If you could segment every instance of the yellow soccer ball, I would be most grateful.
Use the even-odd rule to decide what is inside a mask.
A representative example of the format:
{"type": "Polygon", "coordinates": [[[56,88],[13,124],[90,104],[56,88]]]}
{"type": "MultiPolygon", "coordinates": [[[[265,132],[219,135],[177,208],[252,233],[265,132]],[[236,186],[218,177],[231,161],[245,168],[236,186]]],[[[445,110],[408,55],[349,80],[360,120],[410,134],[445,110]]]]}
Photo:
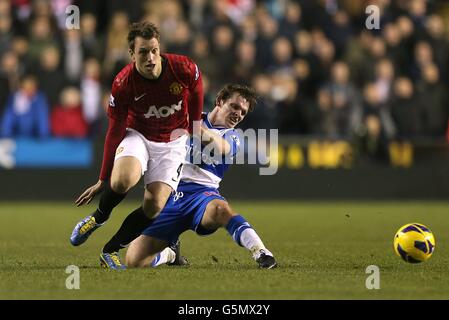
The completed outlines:
{"type": "Polygon", "coordinates": [[[405,261],[411,263],[419,263],[428,260],[433,254],[435,247],[435,239],[433,233],[426,226],[419,223],[411,223],[403,226],[398,230],[394,237],[394,247],[395,253],[405,261]]]}

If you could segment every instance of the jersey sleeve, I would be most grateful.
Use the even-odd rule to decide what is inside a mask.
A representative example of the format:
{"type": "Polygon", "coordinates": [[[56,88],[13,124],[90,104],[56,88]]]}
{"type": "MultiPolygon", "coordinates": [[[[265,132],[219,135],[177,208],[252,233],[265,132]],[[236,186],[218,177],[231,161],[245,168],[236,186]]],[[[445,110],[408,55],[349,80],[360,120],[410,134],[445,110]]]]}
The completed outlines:
{"type": "Polygon", "coordinates": [[[109,122],[105,140],[103,158],[99,180],[107,180],[110,176],[113,166],[116,149],[125,136],[126,132],[126,121],[128,113],[128,105],[125,99],[126,97],[122,83],[116,79],[113,84],[107,114],[108,114],[109,122]]]}
{"type": "Polygon", "coordinates": [[[192,133],[193,125],[193,121],[200,121],[203,109],[203,102],[204,104],[203,95],[203,86],[201,73],[198,67],[192,60],[188,59],[188,63],[187,67],[189,76],[189,99],[188,103],[189,125],[189,132],[192,133]]]}
{"type": "Polygon", "coordinates": [[[128,105],[130,100],[126,101],[127,98],[129,98],[125,90],[123,82],[120,79],[116,78],[113,83],[107,113],[109,118],[120,119],[126,119],[128,112],[128,105]]]}

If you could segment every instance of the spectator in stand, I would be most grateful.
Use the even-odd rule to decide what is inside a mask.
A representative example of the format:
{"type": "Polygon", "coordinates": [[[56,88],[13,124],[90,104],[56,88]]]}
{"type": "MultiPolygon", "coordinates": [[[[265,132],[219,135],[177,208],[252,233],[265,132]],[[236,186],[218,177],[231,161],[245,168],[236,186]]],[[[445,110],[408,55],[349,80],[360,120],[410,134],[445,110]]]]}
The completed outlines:
{"type": "Polygon", "coordinates": [[[69,138],[85,138],[88,133],[88,125],[84,118],[82,113],[80,91],[75,87],[65,87],[60,94],[60,104],[54,107],[51,113],[50,124],[51,122],[51,131],[54,137],[69,138]]]}
{"type": "Polygon", "coordinates": [[[331,72],[331,68],[333,64],[335,57],[335,48],[331,41],[328,40],[321,31],[315,30],[312,34],[313,43],[314,51],[318,59],[318,63],[315,69],[315,79],[322,84],[328,79],[328,76],[331,72]]]}
{"type": "Polygon", "coordinates": [[[44,94],[38,91],[37,79],[30,75],[25,75],[20,82],[20,88],[9,97],[1,124],[0,132],[0,136],[14,138],[22,137],[33,138],[45,138],[49,136],[50,132],[48,114],[48,105],[47,100],[44,94]]]}
{"type": "Polygon", "coordinates": [[[414,25],[415,32],[418,37],[422,37],[424,35],[425,31],[425,25],[427,18],[426,13],[427,15],[427,5],[426,0],[411,0],[409,1],[408,2],[408,11],[414,25]]]}
{"type": "Polygon", "coordinates": [[[449,114],[449,110],[447,102],[447,88],[440,82],[439,70],[435,64],[430,64],[423,67],[422,74],[422,78],[417,85],[417,97],[419,105],[419,117],[421,124],[422,131],[421,133],[426,136],[440,137],[444,136],[449,114]]]}
{"type": "Polygon", "coordinates": [[[251,81],[252,87],[258,92],[259,96],[257,108],[248,116],[247,121],[242,123],[242,129],[251,128],[266,128],[266,129],[278,127],[278,111],[276,107],[276,104],[272,96],[273,86],[274,86],[273,81],[269,76],[263,73],[258,74],[254,75],[251,81]]]}
{"type": "Polygon", "coordinates": [[[165,39],[164,44],[167,51],[171,44],[175,42],[175,34],[178,28],[183,21],[183,14],[182,7],[180,1],[174,0],[154,0],[152,1],[148,1],[147,8],[147,13],[154,14],[157,20],[148,20],[153,17],[147,17],[147,21],[157,21],[160,28],[161,36],[165,39]]]}
{"type": "Polygon", "coordinates": [[[240,40],[236,46],[236,59],[233,72],[234,76],[232,82],[250,85],[249,81],[254,74],[258,73],[258,67],[255,60],[256,54],[256,49],[255,45],[252,41],[244,40],[240,40]]]}
{"type": "Polygon", "coordinates": [[[112,17],[107,31],[106,40],[105,56],[103,66],[103,70],[108,77],[105,80],[109,86],[115,76],[125,65],[129,63],[129,57],[127,41],[127,36],[129,28],[129,21],[127,15],[123,12],[118,11],[112,17]]]}
{"type": "Polygon", "coordinates": [[[253,42],[257,39],[258,33],[258,28],[256,19],[254,15],[249,15],[251,16],[246,16],[242,21],[239,27],[240,29],[240,39],[253,42]]]}
{"type": "Polygon", "coordinates": [[[58,28],[58,21],[56,16],[55,7],[52,6],[52,2],[57,2],[54,0],[32,0],[34,1],[30,1],[31,6],[31,10],[29,18],[31,20],[42,17],[48,19],[50,23],[50,26],[52,30],[57,30],[58,28]]]}
{"type": "Polygon", "coordinates": [[[365,69],[365,73],[363,81],[365,84],[371,81],[375,75],[375,67],[376,63],[383,59],[387,57],[387,50],[385,40],[381,37],[374,37],[371,39],[371,43],[369,47],[369,54],[367,58],[364,63],[367,65],[365,69]],[[371,63],[367,63],[368,60],[371,63]]]}
{"type": "MultiPolygon", "coordinates": [[[[13,22],[11,16],[6,12],[0,12],[0,58],[7,50],[8,52],[13,37],[13,33],[12,26],[13,22]]],[[[5,11],[9,11],[8,7],[7,6],[1,10],[5,11]]]]}
{"type": "Polygon", "coordinates": [[[388,140],[382,126],[381,121],[377,115],[371,114],[364,119],[361,127],[357,130],[355,138],[355,143],[356,158],[359,160],[366,160],[375,164],[383,164],[387,163],[389,159],[388,148],[388,140]]]}
{"type": "Polygon", "coordinates": [[[273,44],[276,39],[278,32],[279,27],[277,21],[272,17],[264,10],[259,10],[256,15],[259,30],[257,38],[255,42],[257,50],[256,53],[256,60],[258,65],[265,67],[271,65],[273,62],[273,58],[271,49],[273,44]]]}
{"type": "Polygon", "coordinates": [[[302,31],[298,31],[295,35],[294,41],[294,45],[296,56],[303,59],[310,60],[313,55],[312,48],[313,42],[312,44],[312,39],[310,33],[304,30],[300,30],[302,31]]]}
{"type": "Polygon", "coordinates": [[[285,37],[278,37],[273,43],[271,50],[272,50],[273,61],[271,65],[270,64],[266,70],[269,73],[284,73],[289,75],[293,75],[293,66],[292,62],[293,54],[293,49],[292,45],[289,40],[285,37]]]}
{"type": "Polygon", "coordinates": [[[277,73],[272,75],[272,81],[273,85],[271,94],[276,103],[279,131],[282,134],[293,134],[301,133],[301,125],[302,121],[301,117],[302,101],[299,101],[299,97],[297,94],[297,81],[293,76],[282,72],[277,73]]]}
{"type": "Polygon", "coordinates": [[[37,17],[31,22],[30,27],[30,33],[29,52],[31,63],[38,63],[41,58],[42,54],[45,49],[49,47],[53,47],[60,48],[59,42],[55,39],[55,30],[52,30],[51,25],[50,19],[44,16],[40,16],[42,17],[37,17]]]}
{"type": "Polygon", "coordinates": [[[174,52],[178,54],[185,55],[189,54],[191,50],[192,38],[192,32],[189,25],[185,21],[181,21],[178,25],[174,32],[172,42],[170,45],[167,45],[167,51],[174,52]]]}
{"type": "Polygon", "coordinates": [[[5,106],[8,98],[12,92],[18,88],[19,77],[21,72],[19,63],[17,55],[12,51],[8,51],[1,57],[0,68],[0,114],[3,114],[3,109],[5,106]]]}
{"type": "Polygon", "coordinates": [[[332,21],[330,25],[331,30],[326,30],[329,37],[335,47],[337,57],[341,57],[341,55],[345,52],[348,41],[351,37],[353,33],[348,13],[342,10],[338,10],[334,15],[332,21]]]}
{"type": "Polygon", "coordinates": [[[215,99],[216,95],[214,93],[210,88],[210,81],[209,77],[205,74],[203,73],[202,75],[204,95],[204,103],[203,112],[209,112],[213,110],[214,102],[215,104],[215,99]]]}
{"type": "Polygon", "coordinates": [[[369,56],[369,49],[372,43],[373,35],[367,30],[363,28],[358,35],[349,40],[348,44],[346,46],[346,51],[343,55],[343,60],[347,62],[350,68],[350,73],[354,82],[358,87],[359,90],[368,80],[368,77],[371,72],[370,64],[366,63],[366,62],[371,60],[369,56]]]}
{"type": "Polygon", "coordinates": [[[394,84],[394,95],[390,103],[391,114],[397,130],[397,138],[402,139],[408,139],[416,137],[420,132],[420,123],[418,111],[418,106],[412,81],[406,77],[398,77],[394,84]]]}
{"type": "Polygon", "coordinates": [[[426,25],[426,29],[429,37],[429,42],[434,50],[434,59],[437,66],[442,76],[444,73],[444,78],[440,77],[441,80],[443,80],[448,83],[449,77],[448,73],[444,71],[447,70],[449,66],[449,42],[445,28],[444,22],[441,16],[434,14],[427,19],[426,25]]]}
{"type": "Polygon", "coordinates": [[[315,134],[323,135],[328,137],[333,135],[336,130],[333,126],[336,122],[333,120],[332,107],[332,96],[330,92],[326,88],[322,88],[317,91],[316,100],[315,98],[316,104],[316,112],[318,116],[316,124],[312,127],[312,133],[317,133],[315,134]]]}
{"type": "Polygon", "coordinates": [[[364,86],[363,93],[363,120],[370,115],[374,115],[379,118],[381,125],[382,129],[385,133],[388,140],[392,138],[396,135],[396,128],[389,108],[387,104],[382,102],[381,98],[381,94],[379,90],[374,82],[369,82],[364,86]]]}
{"type": "Polygon", "coordinates": [[[39,86],[48,99],[50,107],[58,103],[59,99],[59,95],[61,91],[65,86],[67,81],[64,73],[61,67],[61,55],[59,50],[57,47],[51,46],[43,49],[41,55],[40,60],[40,64],[35,67],[33,71],[38,79],[39,86]]]}
{"type": "Polygon", "coordinates": [[[213,37],[212,36],[212,31],[216,29],[217,26],[222,25],[232,26],[232,21],[229,16],[226,12],[227,8],[226,0],[220,0],[216,1],[206,1],[210,3],[208,6],[209,10],[203,11],[205,14],[203,20],[201,31],[209,38],[213,37]]]}
{"type": "Polygon", "coordinates": [[[381,103],[386,103],[390,98],[392,94],[392,90],[395,74],[394,66],[391,60],[387,58],[384,58],[375,64],[375,77],[374,82],[378,92],[379,92],[380,98],[381,103]]]}
{"type": "MultiPolygon", "coordinates": [[[[194,39],[192,45],[192,52],[191,56],[196,62],[200,69],[204,74],[208,75],[210,79],[216,79],[218,76],[218,69],[217,65],[218,63],[216,59],[211,55],[211,50],[210,45],[205,36],[201,35],[197,35],[194,39]]],[[[218,92],[219,88],[218,86],[213,86],[216,82],[209,84],[211,85],[210,89],[218,92]]]]}
{"type": "Polygon", "coordinates": [[[260,71],[260,67],[256,63],[256,46],[253,41],[246,40],[242,39],[237,44],[235,51],[236,59],[234,69],[234,76],[232,82],[245,84],[249,86],[251,81],[251,78],[260,71]]]}
{"type": "Polygon", "coordinates": [[[313,99],[315,94],[316,94],[315,90],[314,85],[310,76],[311,74],[311,67],[307,61],[303,59],[298,58],[293,61],[293,73],[298,83],[298,93],[305,99],[309,100],[313,99]]]}
{"type": "Polygon", "coordinates": [[[287,37],[292,44],[298,31],[302,29],[302,12],[300,4],[289,0],[285,6],[285,10],[284,14],[279,23],[279,34],[284,37],[287,37]]]}
{"type": "Polygon", "coordinates": [[[396,20],[395,20],[400,32],[402,41],[405,46],[406,50],[411,50],[413,46],[416,41],[415,29],[412,21],[410,17],[405,13],[403,13],[398,16],[396,20]]]}
{"type": "Polygon", "coordinates": [[[82,43],[81,34],[80,30],[74,29],[70,29],[65,31],[64,36],[65,36],[64,41],[63,62],[64,73],[69,81],[74,84],[79,83],[82,69],[83,61],[83,50],[82,43]]]}
{"type": "Polygon", "coordinates": [[[383,29],[383,38],[385,39],[386,47],[386,55],[392,62],[396,69],[403,73],[407,71],[407,67],[410,63],[408,60],[407,49],[402,40],[401,32],[397,23],[387,23],[383,29]]]}
{"type": "Polygon", "coordinates": [[[104,42],[104,38],[97,34],[97,18],[91,13],[83,13],[80,20],[81,28],[81,38],[83,50],[83,55],[85,59],[91,58],[95,58],[102,61],[104,55],[103,50],[104,42]]]}
{"type": "Polygon", "coordinates": [[[316,91],[310,77],[310,67],[306,60],[300,59],[296,59],[293,64],[294,68],[294,74],[297,85],[297,93],[300,103],[300,107],[299,109],[301,122],[299,124],[301,134],[317,134],[317,125],[320,121],[320,112],[315,103],[314,102],[316,91]]]}
{"type": "Polygon", "coordinates": [[[309,32],[305,31],[300,31],[296,33],[294,45],[295,49],[296,57],[302,60],[303,65],[307,64],[308,68],[307,77],[308,86],[308,90],[313,97],[314,97],[320,86],[320,80],[321,82],[319,71],[319,60],[317,56],[313,51],[313,45],[312,38],[309,32]]]}
{"type": "Polygon", "coordinates": [[[414,49],[414,59],[410,67],[410,75],[412,80],[416,82],[420,80],[422,76],[421,72],[426,65],[433,64],[433,50],[429,42],[425,41],[419,41],[416,45],[414,49]]]}
{"type": "Polygon", "coordinates": [[[29,52],[29,42],[26,37],[22,36],[17,36],[12,39],[12,41],[11,46],[14,53],[17,55],[19,62],[20,75],[24,75],[23,74],[25,70],[30,70],[33,64],[30,57],[29,52]]]}
{"type": "Polygon", "coordinates": [[[91,58],[85,61],[80,85],[81,91],[81,101],[83,117],[87,121],[89,128],[89,134],[92,136],[101,132],[101,113],[104,112],[101,106],[102,95],[101,78],[101,67],[99,62],[95,58],[91,58]]]}
{"type": "Polygon", "coordinates": [[[335,122],[331,124],[332,130],[330,134],[335,137],[342,138],[347,138],[351,136],[360,120],[361,116],[361,108],[359,98],[356,89],[350,80],[349,68],[347,64],[338,60],[332,65],[331,72],[331,79],[325,86],[326,88],[332,96],[332,121],[335,122]]]}
{"type": "Polygon", "coordinates": [[[184,6],[187,12],[186,11],[186,16],[189,22],[192,26],[194,30],[200,30],[203,23],[204,12],[206,8],[208,0],[193,0],[188,2],[188,6],[184,1],[184,6]]]}
{"type": "Polygon", "coordinates": [[[235,38],[233,31],[231,27],[227,25],[219,25],[213,30],[212,37],[212,53],[215,60],[219,62],[217,65],[219,87],[230,81],[232,77],[232,66],[235,61],[234,54],[234,44],[235,38]]]}

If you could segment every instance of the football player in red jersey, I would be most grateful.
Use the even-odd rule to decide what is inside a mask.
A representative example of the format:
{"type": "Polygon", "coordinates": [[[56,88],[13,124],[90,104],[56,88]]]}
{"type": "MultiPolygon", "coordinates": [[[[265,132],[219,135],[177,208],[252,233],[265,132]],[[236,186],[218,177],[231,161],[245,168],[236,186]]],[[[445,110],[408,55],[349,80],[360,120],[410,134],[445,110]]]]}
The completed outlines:
{"type": "Polygon", "coordinates": [[[186,56],[160,53],[160,33],[154,24],[144,21],[131,25],[128,35],[129,52],[133,61],[123,68],[114,79],[108,108],[109,126],[106,135],[101,173],[98,182],[84,191],[75,202],[78,207],[89,203],[97,194],[102,193],[97,210],[79,222],[73,230],[70,240],[75,247],[86,241],[90,234],[107,221],[112,211],[125,197],[128,191],[139,182],[142,175],[144,176],[145,189],[142,206],[126,218],[129,231],[139,233],[161,212],[172,191],[176,190],[186,154],[185,144],[194,121],[200,121],[203,107],[203,91],[201,75],[197,65],[186,56]]]}

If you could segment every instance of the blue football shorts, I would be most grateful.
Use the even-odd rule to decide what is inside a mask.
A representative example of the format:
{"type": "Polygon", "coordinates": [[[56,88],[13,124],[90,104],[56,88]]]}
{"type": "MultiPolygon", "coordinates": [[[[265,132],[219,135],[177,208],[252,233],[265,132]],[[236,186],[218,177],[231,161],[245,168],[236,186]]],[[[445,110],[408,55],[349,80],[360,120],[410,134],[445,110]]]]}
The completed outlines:
{"type": "Polygon", "coordinates": [[[199,235],[205,236],[213,233],[217,230],[207,230],[200,225],[208,203],[213,200],[218,199],[226,201],[219,193],[217,189],[193,183],[187,183],[181,182],[178,187],[177,192],[173,192],[169,198],[164,208],[154,222],[146,229],[142,233],[142,235],[150,236],[161,240],[165,240],[171,244],[175,243],[178,239],[180,234],[190,229],[194,231],[199,235]]]}

